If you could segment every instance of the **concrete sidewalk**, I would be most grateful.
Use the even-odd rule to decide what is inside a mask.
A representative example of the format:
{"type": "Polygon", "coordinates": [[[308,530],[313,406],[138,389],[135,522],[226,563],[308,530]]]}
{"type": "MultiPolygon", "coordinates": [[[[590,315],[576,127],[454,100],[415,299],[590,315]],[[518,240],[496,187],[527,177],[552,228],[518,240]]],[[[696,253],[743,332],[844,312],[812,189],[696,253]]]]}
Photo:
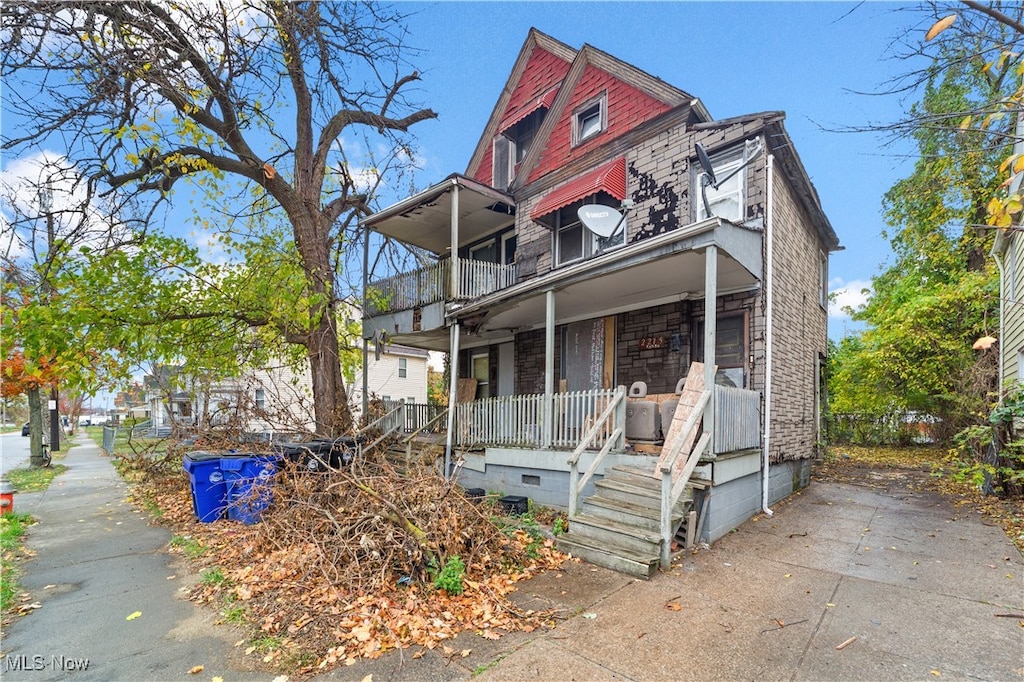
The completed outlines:
{"type": "Polygon", "coordinates": [[[37,555],[22,564],[21,588],[42,606],[4,628],[0,677],[5,681],[82,680],[162,680],[187,677],[192,666],[205,665],[201,680],[220,674],[225,680],[273,678],[267,673],[252,674],[233,667],[228,658],[238,650],[232,645],[244,636],[226,626],[213,626],[214,614],[187,601],[182,590],[186,583],[187,566],[175,566],[175,558],[165,551],[170,532],[147,522],[146,515],[126,502],[127,489],[108,459],[86,435],[80,434],[63,461],[69,468],[43,493],[16,493],[15,510],[32,514],[39,522],[30,529],[25,545],[37,555]],[[128,616],[137,611],[142,615],[129,621],[128,616]]]}
{"type": "MultiPolygon", "coordinates": [[[[867,473],[860,484],[817,484],[776,508],[775,516],[751,521],[710,549],[683,555],[671,571],[644,582],[576,561],[522,584],[514,598],[521,609],[548,610],[559,623],[554,629],[507,635],[493,642],[469,632],[415,659],[415,647],[319,676],[324,680],[463,680],[736,680],[1021,679],[1024,675],[1024,560],[1002,531],[977,515],[917,489],[914,479],[927,473],[894,471],[867,473]]],[[[24,565],[23,586],[42,607],[12,624],[4,633],[0,674],[4,680],[75,680],[274,679],[275,673],[246,671],[234,644],[245,635],[214,622],[214,614],[183,599],[187,570],[164,551],[170,533],[147,523],[146,516],[123,501],[127,490],[99,449],[83,437],[64,462],[71,468],[46,493],[17,495],[17,508],[38,517],[26,545],[38,555],[24,565]],[[196,664],[205,668],[196,678],[186,674],[196,664]],[[62,659],[78,671],[61,670],[62,659]]]]}

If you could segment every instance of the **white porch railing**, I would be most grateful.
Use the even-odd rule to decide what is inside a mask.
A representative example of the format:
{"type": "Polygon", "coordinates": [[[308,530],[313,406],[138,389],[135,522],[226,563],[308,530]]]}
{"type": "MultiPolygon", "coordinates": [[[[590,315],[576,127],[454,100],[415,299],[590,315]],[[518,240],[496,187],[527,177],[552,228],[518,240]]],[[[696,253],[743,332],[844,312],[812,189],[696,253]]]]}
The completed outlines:
{"type": "Polygon", "coordinates": [[[477,298],[511,286],[517,282],[515,264],[507,265],[467,259],[458,259],[458,291],[451,293],[450,259],[445,259],[412,271],[396,275],[373,282],[368,285],[367,300],[368,314],[373,315],[410,309],[445,300],[477,298]]]}
{"type": "MultiPolygon", "coordinates": [[[[599,416],[616,397],[616,389],[596,389],[556,394],[552,396],[552,443],[544,443],[545,430],[544,415],[545,394],[536,394],[498,397],[474,401],[456,406],[456,428],[454,436],[456,446],[467,447],[474,445],[573,448],[577,446],[586,431],[595,424],[599,416]]],[[[612,438],[616,428],[624,428],[624,416],[603,422],[593,437],[593,446],[599,448],[612,438]]]]}
{"type": "Polygon", "coordinates": [[[761,424],[760,415],[761,395],[759,391],[715,385],[715,427],[714,450],[716,454],[720,454],[761,447],[761,424]]]}

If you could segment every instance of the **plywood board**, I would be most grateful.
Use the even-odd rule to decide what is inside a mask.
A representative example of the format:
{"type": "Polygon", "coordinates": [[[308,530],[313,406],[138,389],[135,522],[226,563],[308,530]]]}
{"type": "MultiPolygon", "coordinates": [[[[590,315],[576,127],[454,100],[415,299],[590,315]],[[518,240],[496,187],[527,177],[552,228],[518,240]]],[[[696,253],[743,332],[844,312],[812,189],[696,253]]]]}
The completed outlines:
{"type": "Polygon", "coordinates": [[[474,378],[458,378],[457,383],[457,389],[456,404],[462,404],[475,401],[478,380],[474,378]]]}
{"type": "MultiPolygon", "coordinates": [[[[661,465],[667,458],[671,449],[679,438],[683,437],[682,428],[691,415],[705,388],[704,369],[703,363],[693,361],[689,369],[682,393],[679,397],[679,402],[670,425],[666,432],[657,469],[656,476],[660,478],[661,465]]],[[[690,433],[682,447],[680,456],[676,460],[673,470],[673,478],[684,467],[689,453],[693,446],[699,429],[695,428],[690,433]]]]}

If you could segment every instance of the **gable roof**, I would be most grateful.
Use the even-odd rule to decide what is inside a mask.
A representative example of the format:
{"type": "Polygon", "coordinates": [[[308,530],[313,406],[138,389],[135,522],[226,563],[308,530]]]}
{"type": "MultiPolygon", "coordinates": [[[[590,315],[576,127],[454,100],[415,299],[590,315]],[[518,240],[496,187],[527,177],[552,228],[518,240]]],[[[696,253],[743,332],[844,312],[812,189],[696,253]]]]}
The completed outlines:
{"type": "MultiPolygon", "coordinates": [[[[649,114],[654,115],[683,104],[700,104],[693,96],[649,74],[590,45],[585,45],[577,51],[532,27],[477,145],[467,168],[466,175],[480,179],[487,174],[481,166],[489,156],[492,141],[496,135],[543,106],[549,110],[518,170],[514,187],[522,186],[537,166],[552,131],[562,124],[572,112],[566,110],[574,94],[590,68],[597,69],[663,106],[649,114]],[[548,62],[540,66],[535,58],[539,49],[562,61],[564,72],[554,69],[548,62]]],[[[696,111],[706,113],[702,105],[694,107],[696,111]]]]}
{"type": "MultiPolygon", "coordinates": [[[[537,50],[548,53],[555,62],[561,62],[566,72],[576,55],[576,50],[535,29],[531,28],[491,114],[467,167],[466,176],[475,177],[485,156],[490,150],[491,142],[495,135],[503,129],[501,125],[503,119],[518,110],[517,106],[510,107],[513,94],[520,85],[531,59],[537,50]]],[[[560,83],[564,74],[552,66],[547,78],[537,84],[538,93],[530,93],[536,96],[540,96],[560,83]]]]}

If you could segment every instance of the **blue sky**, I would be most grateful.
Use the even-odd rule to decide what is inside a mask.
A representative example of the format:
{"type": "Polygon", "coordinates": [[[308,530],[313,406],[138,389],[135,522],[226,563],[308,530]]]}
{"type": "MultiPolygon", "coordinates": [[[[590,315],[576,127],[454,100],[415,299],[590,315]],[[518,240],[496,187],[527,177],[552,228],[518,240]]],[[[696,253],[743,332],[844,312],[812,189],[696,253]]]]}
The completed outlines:
{"type": "MultiPolygon", "coordinates": [[[[845,250],[831,256],[829,288],[860,290],[886,263],[891,251],[882,236],[881,198],[885,191],[912,171],[914,148],[905,143],[892,146],[881,134],[830,132],[830,130],[895,121],[908,104],[893,96],[873,96],[855,93],[881,91],[888,80],[908,70],[911,65],[893,58],[892,40],[920,41],[927,27],[918,16],[891,3],[731,2],[585,2],[465,2],[407,3],[398,6],[409,13],[410,44],[426,49],[414,62],[422,70],[421,101],[439,113],[439,119],[416,125],[424,166],[417,183],[423,187],[465,167],[531,26],[577,49],[588,43],[702,99],[714,118],[724,118],[767,110],[785,110],[787,128],[845,250]]],[[[830,335],[835,339],[851,328],[843,317],[830,319],[830,335]]],[[[860,298],[852,295],[841,300],[854,303],[860,298]]]]}

